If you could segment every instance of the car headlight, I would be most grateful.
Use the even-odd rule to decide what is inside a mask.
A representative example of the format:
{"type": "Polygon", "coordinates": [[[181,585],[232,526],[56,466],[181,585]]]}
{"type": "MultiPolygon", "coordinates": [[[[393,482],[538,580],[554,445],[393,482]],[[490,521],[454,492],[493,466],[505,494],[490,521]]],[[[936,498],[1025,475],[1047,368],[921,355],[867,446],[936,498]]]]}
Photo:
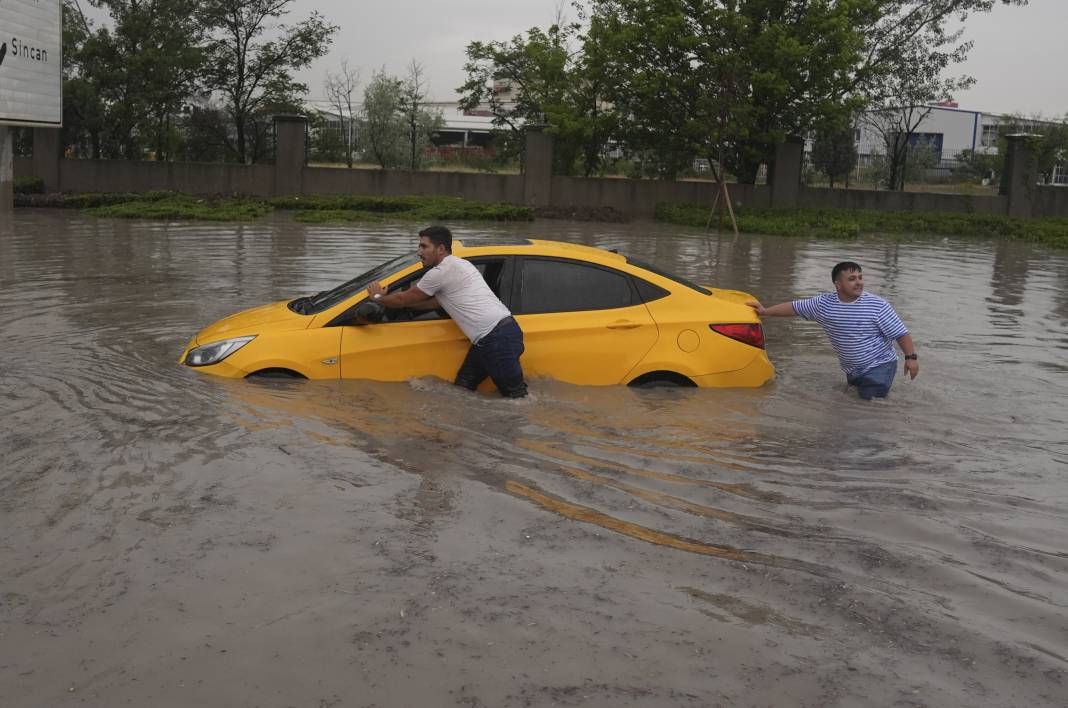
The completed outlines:
{"type": "Polygon", "coordinates": [[[191,349],[185,359],[185,364],[191,366],[205,366],[215,364],[223,360],[254,339],[255,335],[222,340],[191,349]]]}

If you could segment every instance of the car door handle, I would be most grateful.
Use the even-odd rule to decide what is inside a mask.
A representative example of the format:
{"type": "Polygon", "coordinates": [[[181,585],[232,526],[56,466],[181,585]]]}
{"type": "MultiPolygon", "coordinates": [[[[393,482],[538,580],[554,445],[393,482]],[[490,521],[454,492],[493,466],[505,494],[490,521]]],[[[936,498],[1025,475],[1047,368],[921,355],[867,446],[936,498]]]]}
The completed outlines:
{"type": "Polygon", "coordinates": [[[635,322],[628,320],[618,320],[618,321],[608,324],[606,328],[613,329],[633,329],[641,326],[641,323],[635,322]]]}

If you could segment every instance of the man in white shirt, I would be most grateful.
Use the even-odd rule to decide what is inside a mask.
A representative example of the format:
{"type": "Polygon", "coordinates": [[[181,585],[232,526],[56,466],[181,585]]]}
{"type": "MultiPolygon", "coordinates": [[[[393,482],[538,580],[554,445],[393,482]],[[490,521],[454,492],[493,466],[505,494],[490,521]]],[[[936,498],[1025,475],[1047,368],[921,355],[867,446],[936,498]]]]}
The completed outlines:
{"type": "Polygon", "coordinates": [[[368,286],[368,294],[386,308],[444,309],[473,344],[456,376],[455,384],[473,390],[489,375],[503,396],[518,398],[528,394],[519,359],[524,351],[523,333],[507,308],[492,291],[475,266],[451,253],[452,233],[444,226],[431,226],[419,232],[418,254],[427,272],[413,287],[389,294],[377,280],[368,286]]]}

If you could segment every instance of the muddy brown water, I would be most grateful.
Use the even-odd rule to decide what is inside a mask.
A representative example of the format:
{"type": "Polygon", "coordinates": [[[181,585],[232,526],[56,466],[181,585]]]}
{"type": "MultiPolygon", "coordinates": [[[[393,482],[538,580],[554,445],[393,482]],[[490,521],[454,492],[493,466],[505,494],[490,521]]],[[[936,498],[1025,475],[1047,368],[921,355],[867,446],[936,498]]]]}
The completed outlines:
{"type": "Polygon", "coordinates": [[[891,300],[914,334],[921,360],[920,378],[896,381],[890,400],[865,404],[849,393],[819,326],[797,320],[767,321],[768,348],[779,378],[760,390],[643,390],[533,381],[531,398],[518,402],[468,394],[439,381],[254,383],[211,379],[176,365],[189,335],[230,311],[324,289],[414,246],[412,225],[302,226],[283,217],[251,225],[173,224],[95,220],[72,212],[21,210],[1,226],[0,261],[0,704],[6,706],[518,706],[537,705],[656,706],[1062,706],[1068,703],[1068,254],[1013,242],[925,237],[831,242],[712,234],[654,224],[455,225],[455,232],[538,236],[620,249],[701,282],[753,292],[768,304],[827,289],[831,264],[849,258],[864,264],[868,289],[891,300]]]}

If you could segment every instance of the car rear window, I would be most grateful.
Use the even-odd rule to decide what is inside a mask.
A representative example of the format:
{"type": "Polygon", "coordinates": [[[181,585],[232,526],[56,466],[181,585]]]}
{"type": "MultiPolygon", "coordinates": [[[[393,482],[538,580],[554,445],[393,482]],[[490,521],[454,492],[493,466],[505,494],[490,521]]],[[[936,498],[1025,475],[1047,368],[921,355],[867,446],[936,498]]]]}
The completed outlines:
{"type": "Polygon", "coordinates": [[[627,257],[627,262],[632,265],[636,266],[678,283],[705,295],[713,294],[707,289],[689,280],[674,274],[670,273],[651,264],[633,258],[627,257]]]}
{"type": "Polygon", "coordinates": [[[620,272],[572,261],[532,258],[524,258],[522,264],[519,314],[529,314],[599,310],[626,307],[635,304],[633,291],[628,276],[620,272]]]}

